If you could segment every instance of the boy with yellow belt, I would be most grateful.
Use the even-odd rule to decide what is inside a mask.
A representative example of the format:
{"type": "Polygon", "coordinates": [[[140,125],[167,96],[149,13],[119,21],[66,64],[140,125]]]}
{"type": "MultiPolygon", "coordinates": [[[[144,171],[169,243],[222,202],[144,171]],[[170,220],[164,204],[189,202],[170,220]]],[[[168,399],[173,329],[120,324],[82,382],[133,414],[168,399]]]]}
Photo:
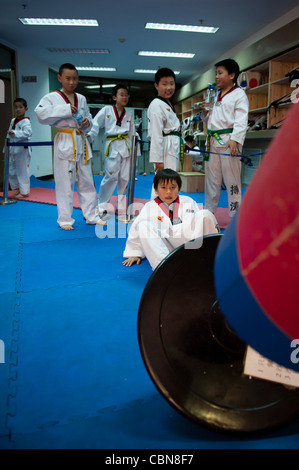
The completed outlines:
{"type": "Polygon", "coordinates": [[[92,118],[87,105],[86,98],[74,91],[78,83],[78,73],[75,67],[71,64],[66,63],[61,66],[57,77],[62,86],[61,90],[49,93],[42,98],[36,108],[35,112],[40,123],[55,126],[58,130],[54,140],[54,172],[56,199],[58,212],[58,224],[64,230],[73,230],[73,225],[75,221],[72,217],[73,207],[73,195],[75,183],[82,211],[87,224],[104,224],[97,212],[97,197],[91,165],[92,152],[85,133],[91,126],[92,118]],[[81,115],[81,121],[74,120],[77,113],[81,115]]]}

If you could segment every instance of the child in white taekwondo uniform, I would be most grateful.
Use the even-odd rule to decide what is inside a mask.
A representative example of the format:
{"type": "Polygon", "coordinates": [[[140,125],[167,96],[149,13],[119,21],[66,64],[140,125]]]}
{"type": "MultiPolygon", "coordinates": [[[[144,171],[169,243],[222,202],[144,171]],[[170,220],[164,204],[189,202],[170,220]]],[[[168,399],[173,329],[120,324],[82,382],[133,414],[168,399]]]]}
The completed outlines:
{"type": "Polygon", "coordinates": [[[142,258],[146,257],[154,271],[159,264],[171,251],[189,241],[211,234],[215,234],[219,233],[217,221],[212,213],[207,210],[200,210],[197,203],[188,196],[179,196],[181,185],[182,184],[180,175],[173,170],[169,169],[158,171],[154,178],[154,186],[157,197],[144,205],[140,213],[134,221],[130,229],[123,256],[127,258],[122,264],[126,266],[131,266],[135,263],[140,264],[142,258]]]}
{"type": "Polygon", "coordinates": [[[216,74],[215,81],[218,88],[214,103],[209,111],[203,111],[204,116],[202,120],[207,120],[207,150],[212,153],[207,155],[208,161],[205,162],[205,208],[214,213],[217,208],[219,200],[222,182],[222,179],[227,189],[230,218],[234,215],[239,208],[241,203],[241,165],[240,156],[245,138],[248,125],[248,100],[245,92],[236,84],[239,73],[239,65],[232,59],[226,59],[215,64],[216,70],[216,74]]]}
{"type": "Polygon", "coordinates": [[[117,206],[116,213],[122,214],[126,214],[126,194],[129,177],[131,149],[132,138],[135,133],[135,127],[133,115],[126,111],[125,107],[128,103],[129,97],[128,91],[125,85],[120,84],[114,87],[112,94],[112,98],[115,103],[104,107],[100,110],[94,118],[92,127],[88,134],[89,141],[92,141],[98,134],[100,128],[103,128],[106,136],[105,149],[105,161],[104,166],[105,170],[105,174],[102,180],[99,191],[98,206],[100,216],[105,218],[107,211],[107,205],[117,185],[117,206]]]}
{"type": "MultiPolygon", "coordinates": [[[[156,72],[154,85],[157,91],[158,96],[150,103],[148,110],[148,137],[150,141],[150,146],[149,161],[154,164],[155,173],[162,169],[167,168],[177,171],[179,166],[179,158],[184,156],[184,144],[180,130],[180,121],[177,116],[170,100],[175,92],[175,74],[171,69],[165,68],[161,68],[156,72]]],[[[152,198],[156,196],[153,188],[152,193],[152,198]]]]}
{"type": "Polygon", "coordinates": [[[73,196],[75,181],[82,212],[87,224],[104,224],[97,212],[97,197],[91,165],[92,154],[89,142],[86,137],[86,132],[91,128],[92,117],[89,111],[85,96],[74,92],[79,80],[77,69],[71,64],[66,63],[61,66],[57,77],[62,86],[62,90],[57,90],[46,95],[41,99],[35,110],[39,123],[55,126],[58,130],[54,140],[54,173],[56,197],[58,213],[58,224],[64,230],[73,230],[73,225],[75,221],[72,217],[73,207],[73,196]],[[77,118],[80,122],[75,119],[76,113],[82,115],[77,118]]]}
{"type": "MultiPolygon", "coordinates": [[[[24,146],[13,146],[9,147],[9,182],[11,189],[16,191],[14,196],[21,197],[29,197],[30,187],[29,167],[31,155],[31,148],[28,144],[24,146]]],[[[16,98],[14,101],[15,118],[11,120],[11,121],[7,135],[11,143],[18,142],[28,142],[32,136],[32,130],[29,117],[24,116],[27,110],[27,102],[22,98],[16,98]]]]}

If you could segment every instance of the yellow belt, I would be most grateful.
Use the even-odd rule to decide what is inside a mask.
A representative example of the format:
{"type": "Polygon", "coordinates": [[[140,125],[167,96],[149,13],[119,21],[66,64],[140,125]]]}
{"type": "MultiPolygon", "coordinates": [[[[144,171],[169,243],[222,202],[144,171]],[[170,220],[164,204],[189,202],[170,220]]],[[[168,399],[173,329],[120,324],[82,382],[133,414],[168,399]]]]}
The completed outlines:
{"type": "Polygon", "coordinates": [[[106,140],[110,142],[109,143],[106,150],[105,156],[108,156],[109,154],[110,146],[112,142],[112,141],[119,140],[125,140],[130,150],[130,145],[127,139],[128,138],[128,134],[117,134],[119,135],[114,135],[108,136],[106,140]]]}
{"type": "Polygon", "coordinates": [[[84,142],[84,158],[85,166],[87,163],[87,154],[88,154],[87,150],[87,146],[86,135],[81,130],[77,129],[58,129],[58,132],[67,133],[71,134],[72,135],[73,147],[74,161],[76,161],[76,152],[75,137],[75,133],[78,135],[82,135],[82,133],[85,137],[84,142]]]}

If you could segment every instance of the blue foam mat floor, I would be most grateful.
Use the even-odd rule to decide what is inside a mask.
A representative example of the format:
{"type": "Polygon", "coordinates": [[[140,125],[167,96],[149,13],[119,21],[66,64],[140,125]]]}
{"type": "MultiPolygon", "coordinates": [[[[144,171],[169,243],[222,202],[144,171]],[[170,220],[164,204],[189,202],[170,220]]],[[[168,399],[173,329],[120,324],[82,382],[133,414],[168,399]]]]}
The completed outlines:
{"type": "MultiPolygon", "coordinates": [[[[76,223],[74,232],[63,232],[57,225],[56,206],[19,201],[15,204],[0,207],[0,251],[1,255],[0,298],[1,315],[0,326],[0,338],[5,345],[5,362],[0,364],[0,449],[295,449],[299,447],[299,419],[280,429],[258,437],[234,436],[217,432],[192,422],[177,412],[160,394],[147,374],[139,350],[137,334],[137,316],[140,298],[152,272],[147,260],[128,269],[122,265],[122,254],[125,244],[127,225],[117,223],[112,216],[110,231],[97,233],[94,226],[86,226],[80,210],[74,209],[76,223]]],[[[136,197],[146,197],[144,189],[150,193],[151,179],[141,179],[142,185],[137,185],[142,176],[136,182],[136,197]]]]}

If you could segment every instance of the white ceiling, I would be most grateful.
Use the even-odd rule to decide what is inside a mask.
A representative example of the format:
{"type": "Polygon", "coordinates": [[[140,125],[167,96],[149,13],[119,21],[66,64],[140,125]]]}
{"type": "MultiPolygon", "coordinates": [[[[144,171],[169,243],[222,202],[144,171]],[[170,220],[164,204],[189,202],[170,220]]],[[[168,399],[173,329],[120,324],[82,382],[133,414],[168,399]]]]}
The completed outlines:
{"type": "Polygon", "coordinates": [[[155,69],[165,66],[180,71],[176,81],[183,85],[228,51],[257,33],[271,23],[278,20],[298,6],[298,0],[277,0],[265,1],[257,0],[243,1],[215,0],[211,1],[185,0],[139,0],[114,1],[84,0],[77,1],[61,0],[0,0],[0,43],[21,48],[31,56],[43,60],[48,66],[57,70],[61,63],[70,62],[77,66],[95,66],[116,67],[117,72],[99,72],[93,76],[153,81],[153,75],[133,73],[135,68],[155,69]],[[17,17],[87,18],[98,20],[100,27],[58,27],[24,26],[17,17]],[[215,34],[203,34],[144,30],[145,22],[159,22],[200,25],[200,19],[205,26],[217,26],[221,29],[215,34]],[[193,59],[154,58],[137,56],[138,50],[152,50],[172,52],[191,52],[196,54],[193,59]],[[49,52],[48,48],[100,48],[109,49],[110,55],[96,54],[70,54],[49,52]]]}

